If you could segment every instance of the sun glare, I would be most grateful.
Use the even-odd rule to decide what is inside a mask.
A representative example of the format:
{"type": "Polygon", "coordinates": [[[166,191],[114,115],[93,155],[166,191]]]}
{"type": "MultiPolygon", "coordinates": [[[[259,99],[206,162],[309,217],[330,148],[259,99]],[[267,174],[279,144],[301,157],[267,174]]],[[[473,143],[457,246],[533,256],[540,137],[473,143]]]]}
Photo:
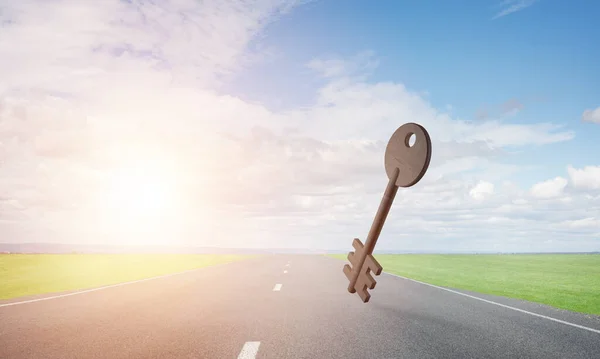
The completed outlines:
{"type": "Polygon", "coordinates": [[[168,175],[157,166],[143,165],[134,165],[134,166],[123,168],[113,173],[111,177],[109,195],[107,199],[109,200],[111,209],[116,211],[116,215],[122,220],[130,221],[154,219],[163,215],[172,208],[174,199],[174,185],[168,175]]]}

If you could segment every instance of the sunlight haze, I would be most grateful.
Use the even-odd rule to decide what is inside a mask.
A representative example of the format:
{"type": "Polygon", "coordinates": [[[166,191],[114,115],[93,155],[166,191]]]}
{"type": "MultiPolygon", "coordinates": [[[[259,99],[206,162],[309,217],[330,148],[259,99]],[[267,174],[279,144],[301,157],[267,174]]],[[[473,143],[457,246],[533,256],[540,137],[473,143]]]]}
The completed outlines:
{"type": "MultiPolygon", "coordinates": [[[[468,1],[464,11],[443,2],[349,2],[342,9],[332,1],[283,0],[137,1],[20,0],[0,2],[0,243],[153,244],[266,248],[350,249],[352,238],[366,238],[387,182],[383,163],[385,147],[392,133],[405,122],[418,122],[428,130],[434,146],[430,167],[421,182],[398,193],[378,243],[377,250],[424,251],[600,251],[600,72],[591,71],[600,53],[588,45],[600,35],[596,29],[578,27],[562,13],[573,10],[564,2],[506,1],[468,1]],[[440,15],[450,17],[443,27],[435,21],[440,15]],[[532,18],[549,18],[529,27],[532,18]],[[430,14],[414,20],[411,13],[430,14]]],[[[578,24],[592,23],[594,4],[580,11],[578,24]]]]}

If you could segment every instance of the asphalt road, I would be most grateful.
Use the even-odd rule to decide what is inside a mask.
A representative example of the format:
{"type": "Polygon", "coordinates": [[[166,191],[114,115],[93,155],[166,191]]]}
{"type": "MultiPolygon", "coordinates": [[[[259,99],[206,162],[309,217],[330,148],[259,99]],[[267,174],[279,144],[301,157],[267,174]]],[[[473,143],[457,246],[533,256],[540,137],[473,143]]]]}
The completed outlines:
{"type": "Polygon", "coordinates": [[[487,301],[385,274],[377,277],[378,284],[369,303],[363,304],[357,295],[346,292],[347,280],[342,271],[344,262],[322,256],[274,255],[199,270],[177,275],[48,300],[6,306],[7,302],[0,303],[0,358],[14,359],[27,358],[162,358],[192,359],[203,358],[362,358],[545,358],[600,358],[600,318],[561,311],[532,303],[467,293],[487,301]]]}

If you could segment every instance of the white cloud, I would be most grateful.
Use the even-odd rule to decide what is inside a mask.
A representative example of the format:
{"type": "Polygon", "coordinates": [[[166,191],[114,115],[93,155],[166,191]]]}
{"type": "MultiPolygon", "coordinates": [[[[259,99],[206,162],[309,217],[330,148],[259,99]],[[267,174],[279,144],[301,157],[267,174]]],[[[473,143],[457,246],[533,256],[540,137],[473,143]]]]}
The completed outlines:
{"type": "Polygon", "coordinates": [[[491,182],[481,181],[475,185],[469,192],[470,196],[477,200],[482,200],[491,195],[494,193],[494,186],[491,182]]]}
{"type": "Polygon", "coordinates": [[[157,2],[131,1],[111,1],[103,4],[70,0],[26,0],[3,5],[2,20],[8,23],[0,34],[0,76],[9,87],[42,87],[65,92],[102,91],[116,83],[125,84],[126,80],[135,81],[137,87],[157,85],[172,81],[186,85],[212,84],[221,77],[240,69],[249,53],[248,47],[253,38],[281,13],[287,12],[302,1],[288,0],[212,0],[199,3],[193,0],[173,0],[157,2]],[[169,69],[168,76],[158,74],[155,69],[169,69]]]}
{"type": "Polygon", "coordinates": [[[559,226],[563,226],[567,228],[577,229],[581,229],[590,228],[600,229],[600,219],[593,217],[584,218],[575,220],[569,220],[559,223],[559,226]]]}
{"type": "Polygon", "coordinates": [[[595,190],[600,189],[600,166],[587,166],[581,169],[577,169],[572,167],[573,166],[568,166],[568,172],[571,182],[575,188],[589,190],[595,190]]]}
{"type": "Polygon", "coordinates": [[[563,194],[564,190],[568,183],[567,179],[560,177],[556,177],[556,178],[542,182],[536,184],[532,186],[531,191],[532,196],[543,199],[559,197],[563,194]]]}
{"type": "Polygon", "coordinates": [[[600,107],[599,107],[595,109],[586,109],[583,113],[582,117],[582,121],[586,122],[597,123],[595,124],[600,124],[600,107]]]}
{"type": "Polygon", "coordinates": [[[503,0],[499,5],[503,9],[495,15],[493,19],[495,19],[509,15],[523,10],[535,4],[539,0],[503,0]]]}
{"type": "Polygon", "coordinates": [[[318,72],[323,76],[329,78],[334,78],[342,76],[358,76],[363,77],[366,73],[371,71],[378,66],[379,62],[372,51],[365,51],[356,55],[352,58],[350,60],[339,57],[317,58],[310,61],[307,65],[307,67],[318,72]]]}
{"type": "MultiPolygon", "coordinates": [[[[497,121],[469,122],[433,107],[422,95],[394,82],[370,82],[367,75],[378,62],[370,51],[348,59],[333,57],[312,60],[309,66],[318,71],[327,83],[317,90],[313,106],[276,111],[219,92],[220,84],[241,71],[251,71],[248,60],[262,57],[251,45],[268,24],[300,2],[271,0],[171,1],[154,4],[110,2],[16,1],[0,13],[5,24],[0,34],[0,193],[1,234],[10,241],[188,243],[201,245],[348,248],[353,237],[367,234],[387,182],[382,158],[390,134],[404,122],[417,122],[425,126],[434,142],[431,168],[421,182],[409,189],[400,189],[382,235],[380,249],[495,250],[545,250],[562,248],[573,227],[552,227],[548,224],[594,218],[600,199],[584,190],[593,183],[568,173],[577,191],[542,200],[531,196],[510,180],[524,168],[510,163],[510,150],[571,140],[575,134],[563,126],[547,123],[509,124],[497,121]],[[134,227],[121,223],[105,204],[112,173],[140,161],[153,162],[175,186],[173,208],[161,218],[134,227]]],[[[591,248],[598,228],[578,226],[579,248],[591,248]]]]}
{"type": "Polygon", "coordinates": [[[409,90],[401,84],[389,82],[371,83],[354,78],[341,76],[334,78],[325,86],[319,90],[316,106],[306,109],[291,111],[285,115],[285,120],[295,124],[310,136],[320,136],[327,139],[368,138],[385,139],[395,130],[399,123],[417,121],[426,127],[435,140],[443,142],[451,141],[460,143],[486,145],[492,149],[507,146],[540,145],[570,140],[574,137],[574,132],[563,128],[566,126],[548,123],[526,124],[508,124],[497,121],[486,121],[474,123],[458,119],[453,119],[449,115],[434,108],[424,98],[409,90]],[[342,127],[339,121],[343,121],[342,127]]]}

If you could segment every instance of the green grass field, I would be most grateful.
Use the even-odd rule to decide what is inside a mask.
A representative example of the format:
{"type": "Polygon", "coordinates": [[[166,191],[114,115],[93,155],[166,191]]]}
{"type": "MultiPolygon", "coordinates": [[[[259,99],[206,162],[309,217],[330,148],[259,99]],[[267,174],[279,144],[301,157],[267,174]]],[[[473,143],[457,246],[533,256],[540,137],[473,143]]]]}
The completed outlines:
{"type": "Polygon", "coordinates": [[[0,299],[5,299],[31,295],[91,288],[183,271],[218,264],[230,262],[250,257],[246,255],[143,254],[12,254],[0,255],[0,299]]]}
{"type": "MultiPolygon", "coordinates": [[[[468,290],[476,292],[515,298],[546,304],[558,308],[579,312],[600,315],[600,254],[587,254],[491,255],[427,255],[407,254],[405,255],[379,255],[375,256],[386,272],[403,276],[436,285],[468,290]]],[[[336,258],[347,260],[347,255],[331,255],[336,258]]]]}

